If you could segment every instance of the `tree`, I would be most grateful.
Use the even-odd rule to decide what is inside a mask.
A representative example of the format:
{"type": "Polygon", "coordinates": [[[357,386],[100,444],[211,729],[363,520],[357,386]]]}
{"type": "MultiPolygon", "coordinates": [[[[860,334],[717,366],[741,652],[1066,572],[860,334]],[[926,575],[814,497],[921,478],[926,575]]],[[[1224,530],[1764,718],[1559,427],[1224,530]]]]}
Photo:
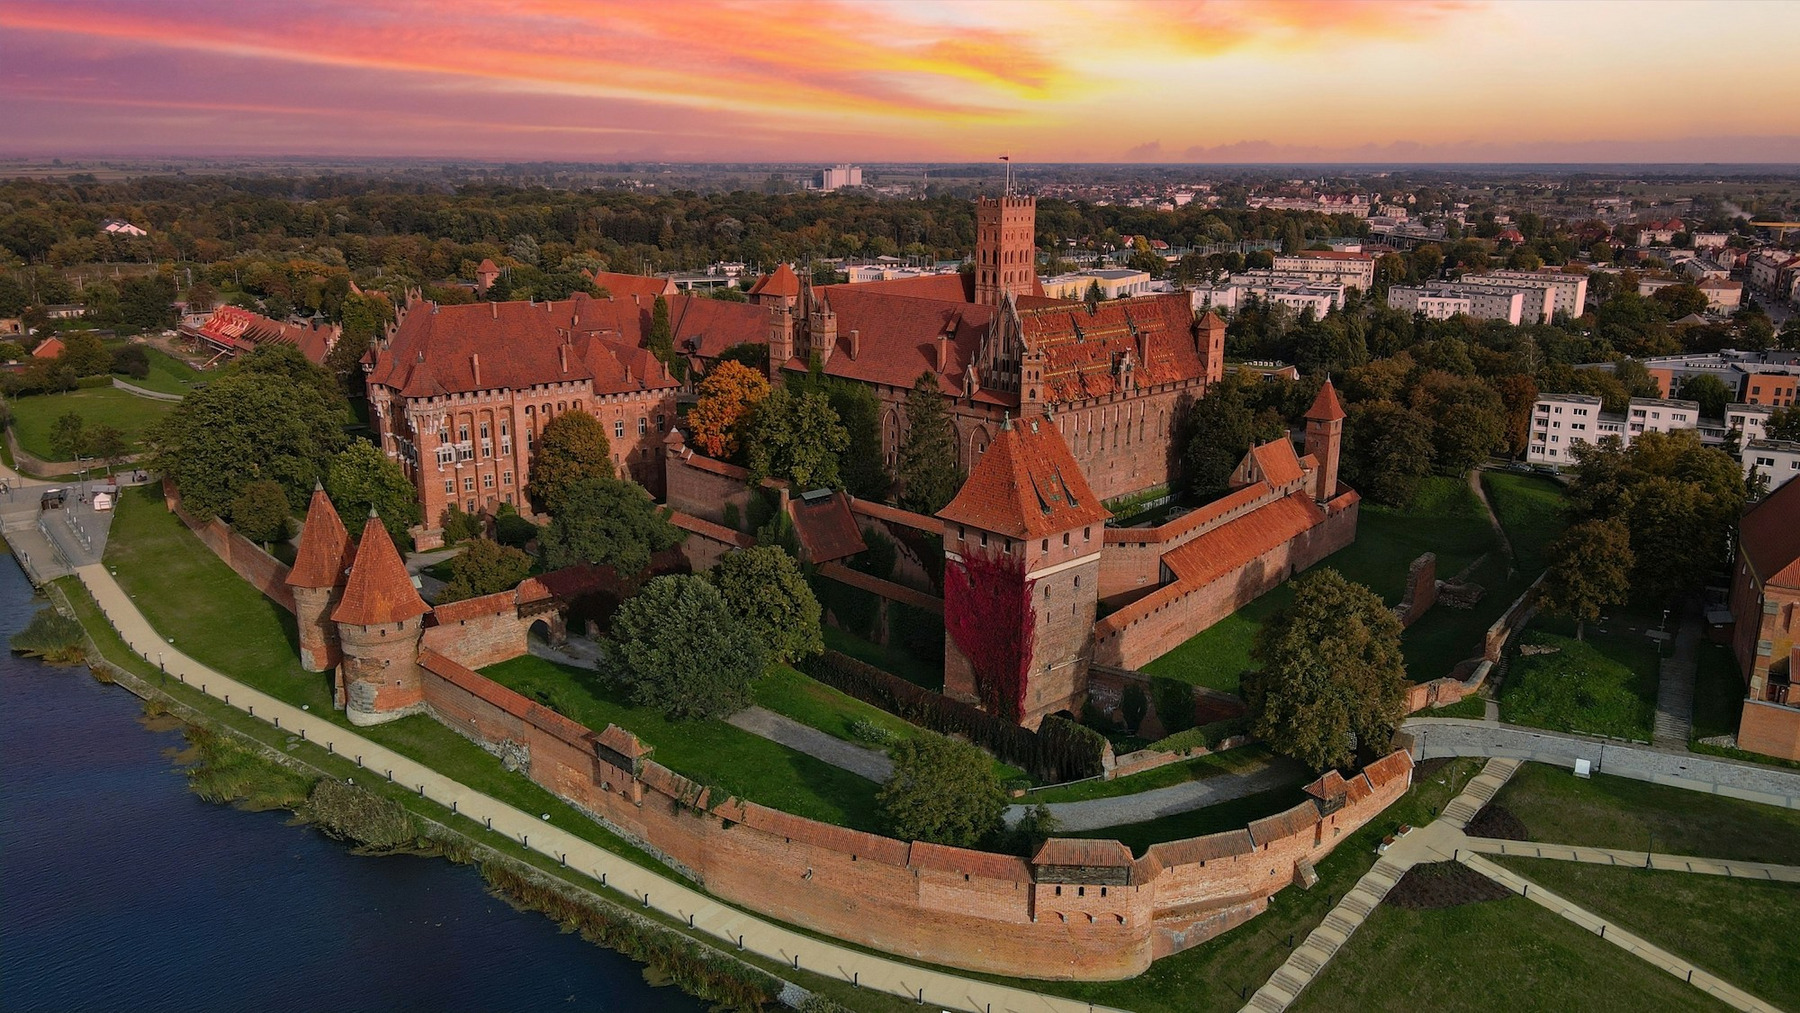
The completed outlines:
{"type": "Polygon", "coordinates": [[[859,382],[831,379],[822,382],[819,387],[845,429],[848,439],[846,450],[840,456],[840,476],[847,491],[860,498],[874,500],[885,499],[891,484],[885,465],[880,429],[881,403],[871,387],[859,382]]]}
{"type": "Polygon", "coordinates": [[[989,757],[973,745],[928,732],[898,743],[892,748],[893,772],[876,796],[885,833],[901,841],[922,841],[956,847],[973,847],[1002,831],[1006,799],[989,757]]]}
{"type": "Polygon", "coordinates": [[[1765,434],[1768,439],[1781,440],[1800,441],[1800,407],[1774,408],[1765,422],[1765,434]]]}
{"type": "Polygon", "coordinates": [[[729,609],[745,623],[754,637],[767,648],[772,660],[787,664],[823,651],[820,605],[792,557],[775,545],[760,545],[726,555],[710,575],[729,609]]]}
{"type": "Polygon", "coordinates": [[[438,605],[513,589],[527,577],[533,564],[532,557],[521,551],[485,538],[474,538],[467,543],[465,549],[450,561],[451,578],[438,600],[438,605]]]}
{"type": "Polygon", "coordinates": [[[744,446],[752,484],[769,477],[787,480],[800,490],[841,486],[838,455],[848,447],[849,435],[824,396],[813,391],[797,394],[778,388],[762,400],[743,422],[741,440],[744,446]]]}
{"type": "Polygon", "coordinates": [[[1439,472],[1459,476],[1477,465],[1505,443],[1507,419],[1501,397],[1484,381],[1471,377],[1457,377],[1445,372],[1433,371],[1423,375],[1411,395],[1411,407],[1431,422],[1432,461],[1439,472]]]}
{"type": "Polygon", "coordinates": [[[267,544],[287,537],[292,512],[285,493],[278,483],[264,479],[247,483],[231,507],[232,523],[239,533],[250,540],[267,544]]]}
{"type": "Polygon", "coordinates": [[[634,704],[656,708],[675,720],[705,719],[731,714],[750,703],[750,685],[764,670],[764,650],[749,628],[727,606],[723,596],[704,578],[693,574],[654,578],[636,595],[621,604],[612,621],[611,636],[614,673],[627,687],[634,704]]]}
{"type": "Polygon", "coordinates": [[[387,300],[378,295],[350,293],[340,305],[341,331],[338,340],[327,355],[324,367],[341,382],[348,393],[359,394],[363,388],[360,360],[367,352],[372,341],[394,320],[394,310],[387,300]]]}
{"type": "Polygon", "coordinates": [[[1700,406],[1700,414],[1703,418],[1724,419],[1726,406],[1734,400],[1734,392],[1717,376],[1710,374],[1691,374],[1682,381],[1676,396],[1682,399],[1697,401],[1700,406]]]}
{"type": "Polygon", "coordinates": [[[1242,688],[1253,732],[1278,752],[1296,758],[1316,770],[1350,765],[1358,746],[1367,751],[1385,752],[1405,711],[1406,674],[1401,647],[1401,624],[1378,595],[1327,567],[1296,580],[1294,600],[1258,630],[1252,654],[1261,667],[1245,675],[1242,688]]]}
{"type": "Polygon", "coordinates": [[[1224,491],[1234,470],[1252,446],[1280,435],[1281,424],[1258,419],[1249,406],[1243,379],[1234,373],[1210,388],[1185,412],[1181,438],[1182,458],[1181,480],[1192,496],[1210,498],[1224,491]]]}
{"type": "Polygon", "coordinates": [[[411,527],[421,522],[422,512],[418,504],[416,490],[398,463],[391,460],[369,441],[358,439],[334,456],[328,467],[324,483],[329,496],[342,515],[353,519],[365,515],[372,509],[379,515],[390,536],[399,544],[405,544],[411,527]]]}
{"type": "Polygon", "coordinates": [[[689,429],[703,453],[713,458],[728,459],[734,457],[738,449],[737,427],[746,414],[769,395],[769,383],[763,374],[738,361],[720,360],[699,384],[697,401],[686,417],[689,429]]]}
{"type": "Polygon", "coordinates": [[[957,466],[957,441],[954,429],[944,409],[937,374],[927,371],[920,376],[904,401],[907,431],[899,452],[898,477],[901,489],[899,501],[901,506],[913,512],[932,515],[948,504],[962,484],[963,476],[957,466]]]}
{"type": "Polygon", "coordinates": [[[70,411],[59,416],[52,425],[50,436],[50,446],[62,460],[72,461],[88,456],[89,439],[85,417],[78,412],[70,411]]]}
{"type": "Polygon", "coordinates": [[[578,485],[591,479],[612,477],[614,473],[609,441],[599,420],[584,411],[560,413],[544,426],[534,445],[526,494],[540,512],[554,515],[562,508],[571,491],[578,485]]]}
{"type": "Polygon", "coordinates": [[[59,364],[68,366],[79,377],[103,374],[110,371],[113,356],[103,345],[98,335],[92,331],[83,330],[66,333],[62,338],[64,347],[56,359],[59,364]]]}
{"type": "Polygon", "coordinates": [[[1424,477],[1432,468],[1432,449],[1427,435],[1432,429],[1430,421],[1412,410],[1391,402],[1365,402],[1352,405],[1348,413],[1344,443],[1345,479],[1363,494],[1378,502],[1400,507],[1410,503],[1424,477]]]}
{"type": "Polygon", "coordinates": [[[648,567],[654,554],[677,545],[682,537],[641,487],[627,480],[608,477],[596,477],[583,480],[570,488],[551,521],[540,533],[540,549],[546,568],[555,569],[584,563],[610,566],[623,578],[633,578],[648,567]]]}
{"type": "Polygon", "coordinates": [[[115,351],[112,356],[111,372],[131,377],[135,379],[143,379],[148,376],[150,368],[148,356],[144,348],[137,345],[129,345],[115,351]]]}
{"type": "Polygon", "coordinates": [[[117,313],[119,321],[126,326],[142,330],[166,328],[175,322],[173,303],[176,295],[176,287],[171,277],[158,274],[124,280],[120,285],[117,313]]]}
{"type": "Polygon", "coordinates": [[[651,324],[647,338],[647,346],[657,359],[670,367],[678,379],[685,379],[686,363],[677,356],[673,343],[669,306],[664,296],[659,294],[654,298],[651,324]]]}
{"type": "Polygon", "coordinates": [[[1548,611],[1573,619],[1577,624],[1577,640],[1584,639],[1585,623],[1598,620],[1604,607],[1625,603],[1630,591],[1630,574],[1634,564],[1629,532],[1620,520],[1591,520],[1572,526],[1549,547],[1551,563],[1543,579],[1540,602],[1548,611]]]}
{"type": "Polygon", "coordinates": [[[88,454],[105,465],[109,474],[127,455],[128,445],[125,433],[113,425],[103,423],[86,429],[85,440],[88,454]]]}

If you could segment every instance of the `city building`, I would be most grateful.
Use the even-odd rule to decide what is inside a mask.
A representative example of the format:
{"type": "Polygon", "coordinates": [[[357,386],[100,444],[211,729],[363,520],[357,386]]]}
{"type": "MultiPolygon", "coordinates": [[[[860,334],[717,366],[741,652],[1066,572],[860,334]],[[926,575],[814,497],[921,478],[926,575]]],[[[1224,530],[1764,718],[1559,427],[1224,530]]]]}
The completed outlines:
{"type": "Polygon", "coordinates": [[[1800,523],[1800,482],[1787,482],[1769,494],[1741,518],[1729,605],[1734,624],[1732,646],[1747,689],[1736,744],[1742,749],[1790,760],[1800,760],[1800,692],[1795,691],[1794,678],[1800,670],[1800,642],[1795,637],[1800,624],[1800,523]]]}
{"type": "Polygon", "coordinates": [[[863,185],[863,170],[859,167],[847,164],[840,164],[834,167],[821,170],[817,178],[816,188],[823,191],[830,191],[847,187],[859,187],[863,185]]]}
{"type": "Polygon", "coordinates": [[[1742,298],[1743,286],[1741,282],[1728,280],[1711,275],[1695,286],[1706,298],[1709,310],[1719,313],[1730,313],[1738,310],[1742,298]]]}
{"type": "Polygon", "coordinates": [[[1079,301],[1085,299],[1093,286],[1098,285],[1103,298],[1114,299],[1145,294],[1151,291],[1152,278],[1146,271],[1117,268],[1113,269],[1089,269],[1043,279],[1041,283],[1043,295],[1049,298],[1079,301]]]}
{"type": "Polygon", "coordinates": [[[339,337],[342,328],[336,325],[294,324],[278,321],[237,306],[223,305],[215,309],[197,325],[181,324],[179,333],[197,341],[224,357],[234,357],[261,344],[287,344],[298,348],[307,359],[315,364],[322,364],[339,337]]]}
{"type": "Polygon", "coordinates": [[[1785,298],[1793,283],[1793,279],[1800,275],[1800,255],[1781,250],[1762,250],[1752,253],[1748,258],[1748,278],[1750,287],[1754,292],[1785,298]]]}
{"type": "MultiPolygon", "coordinates": [[[[1736,401],[1750,405],[1785,405],[1793,403],[1797,381],[1800,381],[1800,350],[1773,349],[1757,352],[1725,349],[1717,352],[1654,357],[1643,360],[1643,364],[1666,396],[1678,390],[1684,380],[1695,375],[1714,375],[1724,383],[1736,401]]],[[[1595,363],[1580,367],[1612,370],[1611,363],[1595,363]]]]}
{"type": "Polygon", "coordinates": [[[1603,412],[1599,397],[1576,394],[1546,394],[1535,401],[1527,449],[1527,461],[1561,466],[1573,463],[1575,446],[1597,442],[1608,436],[1619,436],[1622,446],[1629,446],[1637,436],[1648,431],[1664,433],[1686,429],[1698,430],[1703,443],[1715,444],[1724,442],[1728,426],[1721,420],[1702,420],[1698,401],[1632,397],[1624,414],[1603,412]]]}
{"type": "Polygon", "coordinates": [[[1544,288],[1530,289],[1480,285],[1462,282],[1435,282],[1420,286],[1393,286],[1389,287],[1388,306],[1410,312],[1465,313],[1477,319],[1498,320],[1517,325],[1526,320],[1525,300],[1532,297],[1541,305],[1550,290],[1544,288]]]}
{"type": "Polygon", "coordinates": [[[1357,288],[1364,292],[1371,291],[1374,281],[1374,258],[1366,253],[1329,250],[1276,255],[1273,259],[1273,270],[1311,281],[1342,285],[1357,288]]]}
{"type": "Polygon", "coordinates": [[[1343,285],[1314,282],[1271,271],[1252,271],[1230,275],[1226,281],[1215,285],[1194,287],[1188,291],[1196,313],[1212,308],[1235,312],[1253,300],[1287,307],[1297,315],[1309,312],[1316,318],[1322,318],[1329,312],[1344,305],[1345,289],[1343,285]]]}
{"type": "Polygon", "coordinates": [[[134,238],[148,236],[147,231],[131,223],[117,219],[107,219],[101,223],[100,231],[105,234],[134,238]]]}
{"type": "Polygon", "coordinates": [[[1741,453],[1741,461],[1746,480],[1754,473],[1766,479],[1768,491],[1772,491],[1786,484],[1800,474],[1800,441],[1792,441],[1759,439],[1746,442],[1741,453]]]}

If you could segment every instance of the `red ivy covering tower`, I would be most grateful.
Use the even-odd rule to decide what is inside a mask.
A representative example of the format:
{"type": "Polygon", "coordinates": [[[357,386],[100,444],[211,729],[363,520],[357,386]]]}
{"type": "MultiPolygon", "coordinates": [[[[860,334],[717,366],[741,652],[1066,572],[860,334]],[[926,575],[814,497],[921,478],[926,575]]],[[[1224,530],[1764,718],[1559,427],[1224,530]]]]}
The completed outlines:
{"type": "Polygon", "coordinates": [[[948,561],[945,578],[946,629],[972,666],[981,703],[989,712],[1016,721],[1024,711],[1030,648],[1035,630],[1035,615],[1030,603],[1035,580],[1027,578],[1023,557],[993,553],[973,553],[958,561],[948,561]]]}

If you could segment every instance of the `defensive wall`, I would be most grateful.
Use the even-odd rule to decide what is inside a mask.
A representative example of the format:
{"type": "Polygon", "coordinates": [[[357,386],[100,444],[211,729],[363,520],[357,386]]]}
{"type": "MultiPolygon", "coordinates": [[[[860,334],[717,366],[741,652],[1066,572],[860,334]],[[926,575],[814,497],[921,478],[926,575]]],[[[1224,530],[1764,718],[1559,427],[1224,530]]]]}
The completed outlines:
{"type": "Polygon", "coordinates": [[[163,492],[165,504],[207,547],[236,573],[290,613],[296,611],[292,590],[285,582],[290,569],[216,517],[202,523],[183,508],[181,495],[173,482],[164,479],[163,492]]]}
{"type": "MultiPolygon", "coordinates": [[[[713,792],[649,759],[651,750],[616,725],[598,733],[477,673],[473,667],[524,654],[530,627],[541,620],[557,625],[571,595],[607,576],[577,568],[528,579],[516,589],[444,606],[428,616],[417,650],[421,705],[426,712],[728,901],[856,944],[930,963],[1028,978],[1107,980],[1139,974],[1154,960],[1200,943],[1262,912],[1273,894],[1295,881],[1311,885],[1313,863],[1408,790],[1413,760],[1404,750],[1386,756],[1347,780],[1332,771],[1306,788],[1311,799],[1241,829],[1153,846],[1139,858],[1117,841],[1052,840],[1032,859],[893,839],[818,822],[713,792]]],[[[209,548],[278,602],[287,569],[216,521],[204,525],[180,515],[209,548]]]]}
{"type": "Polygon", "coordinates": [[[1411,759],[1404,751],[1385,757],[1348,781],[1331,773],[1308,788],[1313,799],[1238,830],[1154,846],[1138,859],[1116,841],[1053,841],[1035,860],[888,838],[824,824],[719,794],[657,764],[637,738],[613,725],[597,733],[431,650],[420,657],[427,710],[447,726],[517,764],[527,775],[732,903],[851,942],[931,963],[1026,977],[1102,980],[1139,974],[1155,959],[1190,947],[1263,911],[1271,895],[1299,878],[1343,836],[1377,815],[1411,785],[1411,759]]]}
{"type": "MultiPolygon", "coordinates": [[[[1344,491],[1325,504],[1325,521],[1256,556],[1211,581],[1196,585],[1181,581],[1171,582],[1106,617],[1096,625],[1093,660],[1096,664],[1135,670],[1169,651],[1291,577],[1354,541],[1360,500],[1355,492],[1344,491]]],[[[1102,555],[1102,587],[1107,555],[1111,555],[1113,531],[1107,531],[1108,551],[1102,555]]]]}
{"type": "Polygon", "coordinates": [[[1155,590],[1162,582],[1162,558],[1170,552],[1210,531],[1280,500],[1298,490],[1305,483],[1303,477],[1279,487],[1261,482],[1244,486],[1226,495],[1155,527],[1105,527],[1100,579],[1101,600],[1129,600],[1155,590]]]}

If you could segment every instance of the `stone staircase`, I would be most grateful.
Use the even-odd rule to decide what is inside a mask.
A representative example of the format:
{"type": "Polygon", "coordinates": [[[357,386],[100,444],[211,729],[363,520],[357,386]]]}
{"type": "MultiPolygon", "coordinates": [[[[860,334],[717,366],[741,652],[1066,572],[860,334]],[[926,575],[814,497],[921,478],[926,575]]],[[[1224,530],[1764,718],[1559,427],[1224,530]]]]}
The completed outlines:
{"type": "Polygon", "coordinates": [[[1490,760],[1484,767],[1482,772],[1470,781],[1463,791],[1446,805],[1441,816],[1459,829],[1466,829],[1469,822],[1498,792],[1522,764],[1522,760],[1506,758],[1496,758],[1490,760]]]}

